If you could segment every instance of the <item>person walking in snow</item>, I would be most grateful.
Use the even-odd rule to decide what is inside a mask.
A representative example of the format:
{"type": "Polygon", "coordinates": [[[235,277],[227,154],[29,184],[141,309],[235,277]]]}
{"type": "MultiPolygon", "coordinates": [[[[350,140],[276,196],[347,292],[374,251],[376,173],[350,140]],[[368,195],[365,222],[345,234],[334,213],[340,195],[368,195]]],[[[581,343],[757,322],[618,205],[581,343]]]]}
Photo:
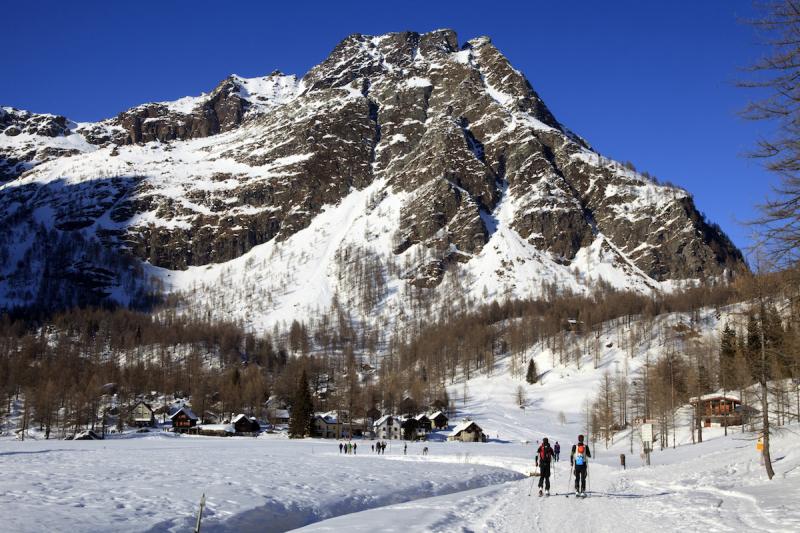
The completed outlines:
{"type": "Polygon", "coordinates": [[[555,461],[558,462],[559,461],[560,451],[560,445],[558,441],[557,440],[553,448],[554,456],[555,461]]]}
{"type": "Polygon", "coordinates": [[[357,452],[357,443],[354,442],[353,445],[353,454],[355,455],[357,452]]]}
{"type": "Polygon", "coordinates": [[[339,449],[340,455],[343,451],[343,448],[344,446],[342,442],[340,442],[339,445],[339,449]]]}
{"type": "Polygon", "coordinates": [[[579,435],[577,444],[572,446],[570,458],[571,465],[574,467],[575,477],[575,491],[577,496],[586,497],[586,482],[588,463],[588,459],[591,455],[588,445],[584,443],[584,435],[579,435]]]}
{"type": "Polygon", "coordinates": [[[553,451],[548,442],[548,438],[543,438],[542,443],[539,447],[536,454],[535,461],[536,466],[540,469],[540,477],[538,485],[539,489],[539,496],[543,495],[542,489],[544,485],[546,495],[550,496],[550,467],[553,456],[553,451]]]}
{"type": "Polygon", "coordinates": [[[404,443],[404,447],[403,452],[405,456],[407,453],[407,444],[404,443]]]}

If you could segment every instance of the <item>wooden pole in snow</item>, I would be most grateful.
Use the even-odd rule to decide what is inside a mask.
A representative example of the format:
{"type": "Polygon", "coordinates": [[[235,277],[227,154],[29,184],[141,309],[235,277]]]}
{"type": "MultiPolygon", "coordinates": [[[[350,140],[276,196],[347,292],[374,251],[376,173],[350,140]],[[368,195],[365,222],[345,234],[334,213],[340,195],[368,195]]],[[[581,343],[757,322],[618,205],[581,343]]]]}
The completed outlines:
{"type": "Polygon", "coordinates": [[[199,510],[197,516],[196,525],[193,533],[200,533],[202,515],[205,505],[205,494],[203,493],[201,497],[200,505],[199,510]]]}

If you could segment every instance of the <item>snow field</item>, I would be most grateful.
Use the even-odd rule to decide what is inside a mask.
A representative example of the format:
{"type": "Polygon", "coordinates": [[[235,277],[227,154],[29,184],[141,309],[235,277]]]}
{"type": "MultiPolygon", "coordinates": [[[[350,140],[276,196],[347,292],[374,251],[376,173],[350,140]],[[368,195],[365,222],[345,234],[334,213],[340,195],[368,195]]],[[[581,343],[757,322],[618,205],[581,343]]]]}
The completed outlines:
{"type": "MultiPolygon", "coordinates": [[[[147,437],[108,439],[104,441],[24,441],[0,440],[0,462],[3,468],[3,490],[0,494],[0,512],[9,531],[182,531],[191,528],[202,492],[208,496],[203,531],[284,531],[342,514],[519,479],[520,473],[469,462],[444,464],[433,461],[399,461],[394,457],[403,453],[396,441],[383,457],[370,453],[369,441],[358,441],[358,455],[339,455],[336,440],[313,440],[293,441],[277,436],[253,438],[176,437],[170,434],[156,434],[147,437]]],[[[434,456],[449,445],[428,443],[434,456]]],[[[413,445],[410,453],[421,454],[421,446],[413,445]]]]}

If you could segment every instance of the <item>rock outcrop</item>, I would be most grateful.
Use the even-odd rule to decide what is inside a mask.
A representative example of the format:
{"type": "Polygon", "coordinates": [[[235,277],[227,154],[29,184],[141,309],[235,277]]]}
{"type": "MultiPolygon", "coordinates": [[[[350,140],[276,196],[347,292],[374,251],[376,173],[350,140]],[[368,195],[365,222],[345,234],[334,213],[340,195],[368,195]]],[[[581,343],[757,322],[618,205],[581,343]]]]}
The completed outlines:
{"type": "MultiPolygon", "coordinates": [[[[408,283],[425,288],[435,288],[449,269],[484,261],[484,249],[500,230],[514,238],[530,257],[543,257],[569,270],[590,249],[611,258],[612,266],[653,286],[664,281],[717,276],[744,267],[741,254],[719,228],[703,219],[687,191],[656,183],[602,156],[558,121],[529,83],[485,36],[460,44],[453,30],[425,33],[403,32],[378,36],[350,35],[300,80],[277,73],[253,80],[230,76],[208,94],[169,102],[143,104],[102,122],[78,125],[60,116],[36,115],[8,108],[0,110],[0,176],[0,223],[18,225],[34,219],[60,232],[82,232],[127,255],[173,271],[229,261],[268,241],[284,241],[311,225],[327,206],[335,205],[352,193],[380,182],[380,198],[393,198],[397,209],[391,253],[409,263],[400,275],[408,283]]],[[[10,247],[23,241],[22,233],[0,244],[10,247]]],[[[513,270],[516,263],[504,260],[502,269],[513,270]]]]}

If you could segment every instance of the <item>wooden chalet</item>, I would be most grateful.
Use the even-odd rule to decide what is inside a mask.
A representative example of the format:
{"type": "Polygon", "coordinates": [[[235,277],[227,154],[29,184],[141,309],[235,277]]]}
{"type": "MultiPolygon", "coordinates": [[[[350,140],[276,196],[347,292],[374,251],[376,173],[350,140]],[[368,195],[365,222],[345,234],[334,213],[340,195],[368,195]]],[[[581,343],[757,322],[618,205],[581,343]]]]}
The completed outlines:
{"type": "Polygon", "coordinates": [[[729,395],[724,395],[715,393],[705,395],[698,398],[696,397],[690,399],[691,405],[696,409],[704,427],[710,427],[714,424],[723,425],[742,425],[742,412],[743,408],[742,403],[737,396],[729,395]]]}
{"type": "Polygon", "coordinates": [[[248,417],[243,414],[239,414],[230,421],[233,426],[235,431],[235,435],[240,436],[257,436],[261,429],[260,425],[254,417],[248,417]]]}
{"type": "Polygon", "coordinates": [[[450,441],[473,442],[486,442],[487,438],[482,429],[473,421],[464,421],[456,426],[448,438],[450,441]]]}
{"type": "Polygon", "coordinates": [[[426,435],[432,431],[433,425],[431,421],[425,413],[416,416],[415,418],[418,424],[418,431],[425,435],[426,435]]]}
{"type": "Polygon", "coordinates": [[[399,419],[401,430],[401,438],[404,440],[418,440],[419,438],[418,432],[419,424],[415,417],[410,417],[399,419]]]}
{"type": "Polygon", "coordinates": [[[436,429],[446,429],[448,426],[449,419],[442,411],[438,411],[427,417],[432,422],[432,427],[436,429]]]}
{"type": "Polygon", "coordinates": [[[169,416],[172,423],[173,431],[183,433],[188,431],[196,426],[198,419],[189,407],[185,406],[182,406],[169,416]]]}
{"type": "Polygon", "coordinates": [[[140,401],[135,404],[131,410],[130,415],[131,422],[133,426],[141,428],[142,427],[154,427],[156,423],[155,415],[153,409],[148,404],[143,401],[140,401]]]}

